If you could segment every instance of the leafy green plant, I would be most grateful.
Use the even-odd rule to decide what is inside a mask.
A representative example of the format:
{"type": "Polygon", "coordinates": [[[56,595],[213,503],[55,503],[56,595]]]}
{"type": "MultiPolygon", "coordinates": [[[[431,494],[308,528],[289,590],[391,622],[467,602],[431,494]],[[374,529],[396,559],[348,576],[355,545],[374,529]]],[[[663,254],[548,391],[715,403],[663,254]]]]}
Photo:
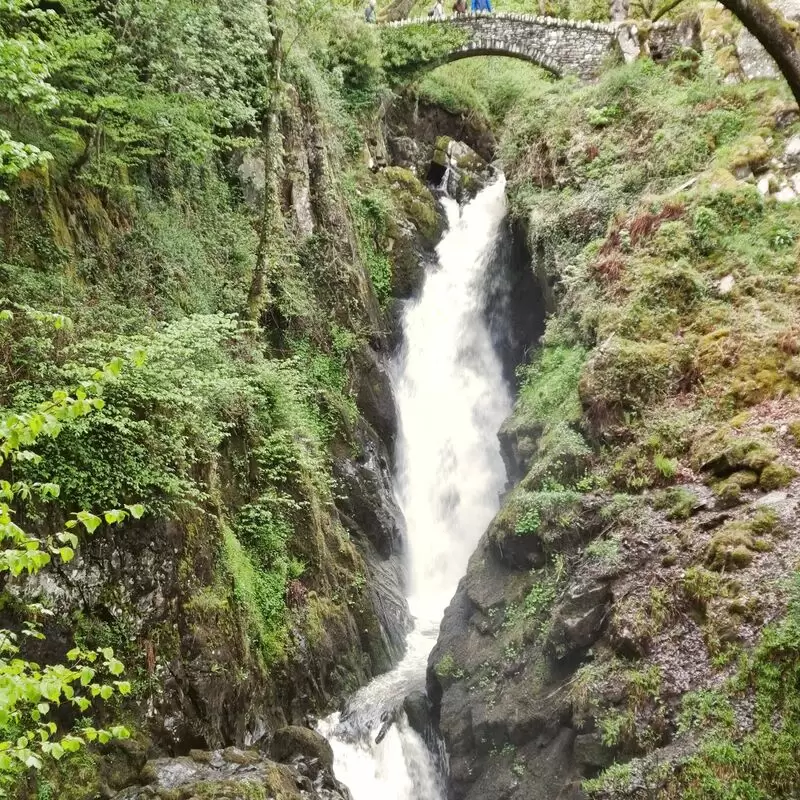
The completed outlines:
{"type": "MultiPolygon", "coordinates": [[[[25,657],[24,644],[25,638],[44,639],[40,623],[35,619],[52,613],[39,603],[26,606],[20,630],[0,629],[0,790],[5,791],[22,769],[41,769],[45,758],[59,759],[88,743],[126,737],[130,734],[124,725],[98,729],[88,723],[65,733],[58,709],[69,706],[79,714],[89,711],[95,699],[108,700],[115,695],[129,695],[131,683],[119,679],[125,668],[109,647],[93,650],[75,647],[66,654],[66,663],[41,666],[25,657]]],[[[0,481],[0,539],[4,548],[0,554],[0,570],[15,578],[37,573],[55,559],[64,564],[72,560],[79,541],[76,531],[82,528],[89,535],[104,523],[112,526],[142,515],[145,509],[139,504],[105,511],[102,517],[85,510],[74,512],[59,532],[44,536],[30,533],[14,522],[15,513],[36,503],[46,503],[60,496],[60,487],[54,482],[0,481]]],[[[18,464],[42,462],[42,456],[32,449],[44,438],[56,439],[67,424],[103,409],[102,385],[120,374],[121,360],[117,358],[82,381],[73,393],[59,390],[30,411],[0,414],[0,462],[13,474],[18,464]]],[[[13,318],[13,312],[4,310],[1,319],[6,322],[13,318]]]]}

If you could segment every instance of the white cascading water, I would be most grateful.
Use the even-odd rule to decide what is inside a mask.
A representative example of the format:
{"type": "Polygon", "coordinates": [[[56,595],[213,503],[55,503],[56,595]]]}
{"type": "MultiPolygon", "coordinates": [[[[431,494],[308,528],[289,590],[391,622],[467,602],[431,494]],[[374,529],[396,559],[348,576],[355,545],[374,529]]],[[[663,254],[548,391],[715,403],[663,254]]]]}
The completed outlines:
{"type": "Polygon", "coordinates": [[[439,266],[428,274],[419,299],[408,306],[403,319],[404,344],[392,370],[399,422],[396,473],[399,501],[406,518],[410,567],[409,605],[415,624],[407,639],[407,654],[394,670],[374,680],[351,698],[345,714],[335,713],[321,722],[319,729],[332,743],[336,777],[348,786],[355,800],[443,800],[442,779],[423,740],[409,725],[401,710],[379,744],[374,743],[385,713],[400,708],[405,695],[424,688],[427,658],[437,639],[440,621],[480,537],[496,511],[506,477],[495,434],[512,407],[499,359],[493,347],[484,314],[487,266],[505,214],[504,182],[501,177],[462,209],[450,198],[443,199],[450,227],[437,248],[439,266]]]}

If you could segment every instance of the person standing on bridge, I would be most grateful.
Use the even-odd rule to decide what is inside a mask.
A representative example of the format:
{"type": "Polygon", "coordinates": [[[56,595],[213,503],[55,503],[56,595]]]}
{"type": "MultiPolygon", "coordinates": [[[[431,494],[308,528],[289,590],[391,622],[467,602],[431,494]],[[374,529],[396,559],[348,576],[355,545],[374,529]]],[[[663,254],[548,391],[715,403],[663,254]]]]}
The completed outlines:
{"type": "Polygon", "coordinates": [[[456,16],[463,16],[466,12],[467,9],[465,0],[455,0],[452,9],[456,16]]]}
{"type": "Polygon", "coordinates": [[[444,13],[442,0],[436,0],[436,1],[429,15],[434,21],[440,21],[444,20],[444,13]]]}
{"type": "Polygon", "coordinates": [[[485,12],[492,13],[493,9],[492,10],[491,0],[471,0],[471,10],[474,12],[485,12]]]}
{"type": "Polygon", "coordinates": [[[367,6],[365,7],[364,16],[366,22],[372,24],[377,23],[376,12],[376,0],[368,0],[367,6]]]}

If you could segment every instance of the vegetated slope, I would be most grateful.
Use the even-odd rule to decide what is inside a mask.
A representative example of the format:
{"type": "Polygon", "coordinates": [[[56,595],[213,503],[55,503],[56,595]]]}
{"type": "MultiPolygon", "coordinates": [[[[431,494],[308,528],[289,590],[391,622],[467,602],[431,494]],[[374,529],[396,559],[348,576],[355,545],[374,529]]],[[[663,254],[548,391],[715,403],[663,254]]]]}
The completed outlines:
{"type": "Polygon", "coordinates": [[[431,245],[439,230],[431,193],[406,169],[373,176],[362,164],[363,134],[382,88],[376,35],[335,7],[317,16],[291,5],[271,7],[247,0],[223,5],[169,2],[140,4],[68,3],[46,11],[13,2],[0,16],[9,45],[1,58],[26,91],[0,91],[0,125],[13,157],[1,172],[6,199],[0,203],[0,415],[5,421],[108,364],[101,407],[64,425],[55,439],[40,435],[32,448],[41,459],[4,463],[2,479],[59,485],[44,502],[16,498],[16,517],[42,536],[54,532],[74,513],[145,505],[142,519],[83,538],[74,559],[30,579],[4,582],[3,627],[16,629],[29,612],[20,601],[42,601],[55,615],[42,618],[47,639],[24,652],[42,662],[62,660],[76,639],[83,648],[110,647],[125,664],[130,698],[90,712],[98,723],[125,720],[139,743],[121,771],[98,774],[94,756],[63,761],[31,786],[41,797],[82,798],[136,781],[149,736],[160,753],[256,742],[280,725],[329,706],[393,662],[402,650],[406,619],[400,559],[402,519],[394,503],[388,467],[394,432],[393,407],[383,364],[392,295],[411,293],[418,249],[431,245]],[[277,138],[264,153],[261,130],[270,105],[268,67],[276,23],[285,35],[277,138]],[[256,314],[250,302],[256,259],[269,265],[256,314]],[[271,169],[277,191],[265,215],[264,179],[271,169]]]}
{"type": "Polygon", "coordinates": [[[710,55],[661,68],[644,61],[607,72],[596,86],[545,86],[510,114],[501,146],[513,213],[526,224],[533,263],[552,311],[542,343],[521,373],[520,397],[500,436],[514,487],[480,545],[445,617],[428,680],[450,755],[453,797],[579,797],[790,798],[800,790],[798,692],[800,600],[796,599],[800,447],[798,243],[800,203],[793,199],[800,123],[783,85],[773,82],[724,85],[710,55]]]}

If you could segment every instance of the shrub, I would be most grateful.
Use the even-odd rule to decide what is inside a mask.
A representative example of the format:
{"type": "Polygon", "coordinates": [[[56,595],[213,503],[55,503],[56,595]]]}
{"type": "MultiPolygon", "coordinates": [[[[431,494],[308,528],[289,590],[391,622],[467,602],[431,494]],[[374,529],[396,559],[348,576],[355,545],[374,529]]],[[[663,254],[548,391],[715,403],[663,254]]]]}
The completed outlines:
{"type": "Polygon", "coordinates": [[[341,14],[336,20],[335,33],[328,42],[325,55],[329,68],[340,77],[345,100],[351,107],[358,109],[371,105],[381,85],[383,76],[379,35],[374,26],[364,25],[361,20],[341,14]]]}

